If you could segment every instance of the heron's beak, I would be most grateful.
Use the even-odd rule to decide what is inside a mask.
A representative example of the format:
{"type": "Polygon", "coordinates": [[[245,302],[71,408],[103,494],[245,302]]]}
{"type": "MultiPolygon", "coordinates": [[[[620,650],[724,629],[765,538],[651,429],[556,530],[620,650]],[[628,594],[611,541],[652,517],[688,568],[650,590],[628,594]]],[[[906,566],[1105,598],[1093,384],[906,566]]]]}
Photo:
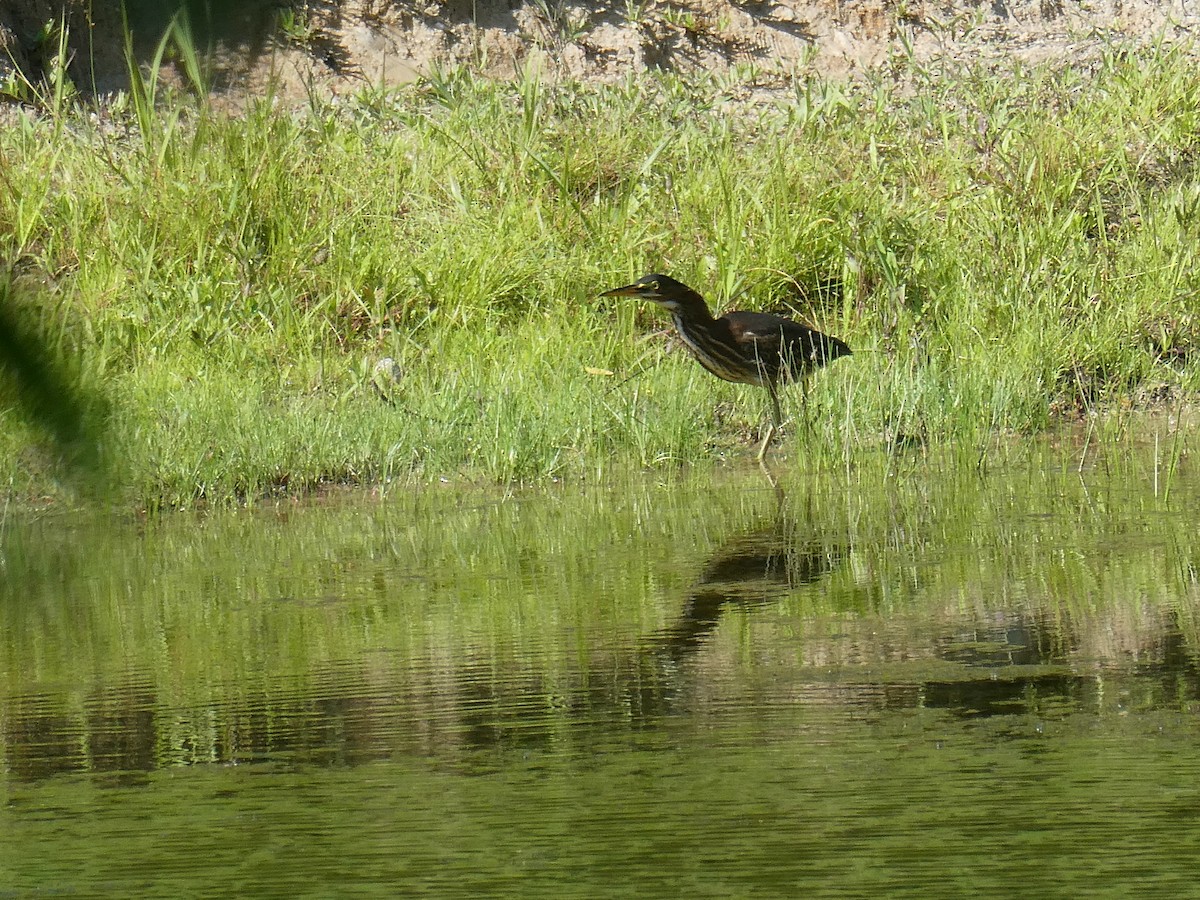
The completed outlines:
{"type": "Polygon", "coordinates": [[[603,292],[598,296],[605,297],[638,297],[642,296],[642,287],[635,283],[603,292]]]}
{"type": "Polygon", "coordinates": [[[604,292],[599,296],[606,297],[610,296],[621,297],[633,297],[645,300],[658,301],[662,299],[662,295],[659,290],[658,282],[648,282],[644,279],[638,282],[604,292]]]}

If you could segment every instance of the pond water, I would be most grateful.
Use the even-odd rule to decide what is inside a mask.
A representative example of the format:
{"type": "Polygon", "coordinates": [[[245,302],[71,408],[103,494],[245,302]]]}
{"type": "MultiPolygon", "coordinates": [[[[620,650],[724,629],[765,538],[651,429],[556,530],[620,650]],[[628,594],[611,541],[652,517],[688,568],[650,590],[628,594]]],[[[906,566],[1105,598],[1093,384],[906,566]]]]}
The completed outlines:
{"type": "Polygon", "coordinates": [[[0,896],[891,896],[1194,896],[1200,824],[1200,482],[1185,464],[1167,480],[1147,456],[1117,453],[1080,475],[1064,452],[986,472],[915,459],[865,464],[843,473],[723,471],[509,494],[439,488],[150,520],[86,514],[5,514],[0,546],[0,896]]]}

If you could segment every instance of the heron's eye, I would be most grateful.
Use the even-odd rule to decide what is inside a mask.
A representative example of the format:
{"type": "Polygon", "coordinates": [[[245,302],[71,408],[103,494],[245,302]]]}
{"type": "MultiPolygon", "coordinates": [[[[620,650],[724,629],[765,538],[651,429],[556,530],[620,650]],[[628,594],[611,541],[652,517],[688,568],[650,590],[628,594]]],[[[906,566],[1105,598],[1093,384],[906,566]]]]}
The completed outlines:
{"type": "Polygon", "coordinates": [[[645,285],[645,289],[652,291],[658,291],[659,287],[659,283],[655,280],[652,280],[645,285]]]}

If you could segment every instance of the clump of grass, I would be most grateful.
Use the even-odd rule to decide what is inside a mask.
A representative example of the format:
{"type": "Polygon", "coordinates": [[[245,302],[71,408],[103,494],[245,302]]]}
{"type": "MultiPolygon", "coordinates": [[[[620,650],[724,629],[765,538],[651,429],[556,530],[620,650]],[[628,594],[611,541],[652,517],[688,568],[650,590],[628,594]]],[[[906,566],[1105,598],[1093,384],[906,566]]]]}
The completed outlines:
{"type": "MultiPolygon", "coordinates": [[[[1182,49],[1102,57],[1086,81],[1071,68],[925,78],[918,90],[805,82],[775,102],[731,109],[714,103],[713,81],[657,74],[608,86],[544,83],[532,67],[513,83],[487,82],[455,69],[396,92],[369,91],[337,107],[317,103],[305,114],[280,114],[267,103],[235,120],[178,97],[163,107],[150,77],[97,118],[68,102],[0,131],[0,256],[53,285],[75,311],[73,341],[114,410],[111,454],[133,501],[176,505],[348,482],[466,475],[507,481],[585,475],[624,465],[663,465],[742,455],[752,447],[766,409],[761,391],[714,381],[658,335],[667,325],[649,309],[596,299],[598,292],[649,270],[668,271],[704,291],[714,305],[785,310],[846,339],[857,352],[817,379],[808,403],[812,428],[794,427],[781,452],[838,467],[863,448],[945,442],[986,449],[1002,434],[1040,431],[1057,416],[1103,408],[1150,392],[1175,398],[1199,385],[1200,89],[1182,49]],[[371,388],[374,362],[392,357],[403,373],[386,403],[371,388]]],[[[16,431],[0,438],[0,475],[19,466],[26,438],[16,431]]]]}

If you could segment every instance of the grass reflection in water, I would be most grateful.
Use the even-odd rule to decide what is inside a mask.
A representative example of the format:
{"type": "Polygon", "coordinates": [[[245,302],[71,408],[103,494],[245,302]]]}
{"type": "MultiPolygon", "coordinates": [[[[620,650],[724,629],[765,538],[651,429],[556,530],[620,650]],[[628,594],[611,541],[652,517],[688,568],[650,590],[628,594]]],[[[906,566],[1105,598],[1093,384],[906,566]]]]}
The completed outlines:
{"type": "Polygon", "coordinates": [[[135,523],[12,519],[2,541],[0,736],[6,798],[0,888],[160,894],[200,880],[242,894],[404,886],[441,895],[585,893],[764,895],[977,891],[1071,893],[1103,877],[1113,891],[1175,889],[1191,876],[1186,844],[1197,802],[1197,539],[1189,521],[1198,486],[1181,476],[1168,503],[1149,494],[1138,464],[1082,479],[1045,463],[981,477],[914,461],[897,477],[894,461],[843,478],[784,475],[778,492],[757,473],[495,497],[445,491],[135,523]]]}

